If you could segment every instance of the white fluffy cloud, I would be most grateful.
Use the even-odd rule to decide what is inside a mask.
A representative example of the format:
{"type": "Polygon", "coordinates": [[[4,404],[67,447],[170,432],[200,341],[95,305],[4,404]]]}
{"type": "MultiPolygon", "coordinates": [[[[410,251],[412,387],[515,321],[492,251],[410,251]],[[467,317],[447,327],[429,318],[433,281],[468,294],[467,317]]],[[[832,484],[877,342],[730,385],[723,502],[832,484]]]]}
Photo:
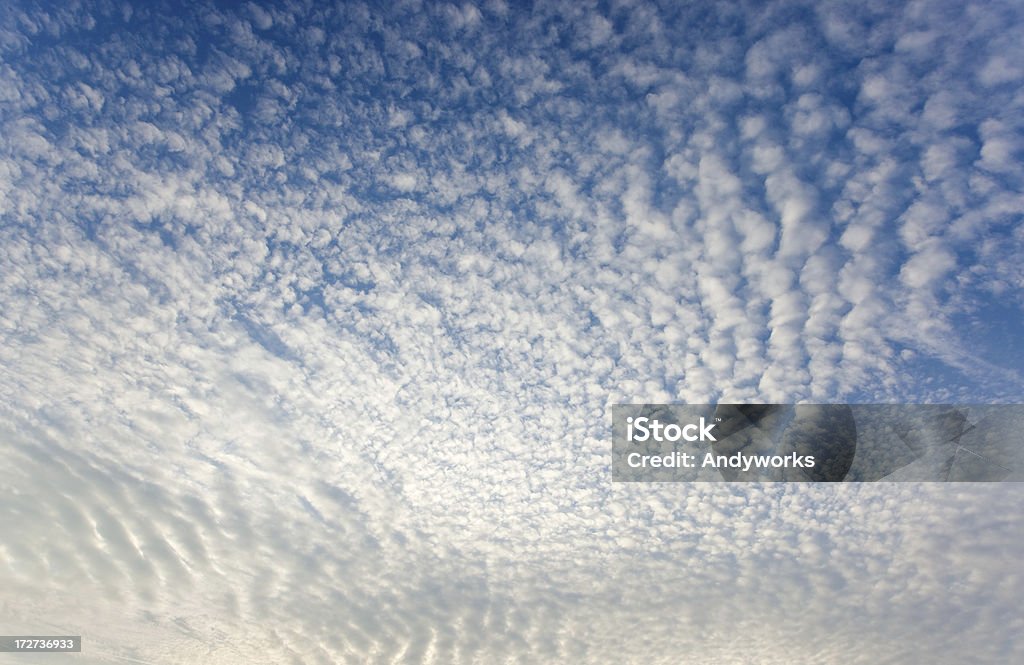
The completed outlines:
{"type": "Polygon", "coordinates": [[[8,633],[82,633],[85,663],[582,662],[1008,662],[1021,654],[1018,561],[1024,536],[1016,486],[725,487],[611,485],[607,405],[623,401],[896,400],[1019,401],[1024,358],[1015,351],[1021,318],[1020,141],[1019,10],[1009,4],[874,6],[772,4],[763,8],[547,5],[529,12],[499,3],[369,7],[359,3],[170,7],[84,3],[54,9],[19,3],[0,19],[0,434],[7,470],[0,484],[0,615],[8,633]]]}

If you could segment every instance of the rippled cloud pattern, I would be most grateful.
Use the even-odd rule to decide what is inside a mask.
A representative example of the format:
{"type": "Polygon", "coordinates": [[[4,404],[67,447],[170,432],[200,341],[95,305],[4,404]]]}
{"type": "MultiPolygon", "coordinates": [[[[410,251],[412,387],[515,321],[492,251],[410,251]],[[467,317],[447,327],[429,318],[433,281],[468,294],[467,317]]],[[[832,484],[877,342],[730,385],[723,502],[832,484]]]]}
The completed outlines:
{"type": "Polygon", "coordinates": [[[618,403],[1021,402],[1024,227],[1024,13],[1016,2],[667,2],[421,3],[13,1],[0,10],[0,622],[8,634],[82,634],[81,663],[902,663],[1009,663],[1024,656],[1021,485],[716,485],[611,483],[610,405],[618,403]]]}

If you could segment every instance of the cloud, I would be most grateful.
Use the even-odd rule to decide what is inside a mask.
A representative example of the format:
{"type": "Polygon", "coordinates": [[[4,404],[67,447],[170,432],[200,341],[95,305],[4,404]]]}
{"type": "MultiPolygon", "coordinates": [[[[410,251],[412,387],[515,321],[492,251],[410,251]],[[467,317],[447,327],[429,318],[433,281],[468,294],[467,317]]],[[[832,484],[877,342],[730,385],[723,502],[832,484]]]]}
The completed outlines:
{"type": "Polygon", "coordinates": [[[1023,524],[1005,507],[1021,500],[1015,486],[622,486],[609,483],[607,407],[615,402],[749,400],[1019,401],[1021,358],[1011,343],[1020,334],[1020,111],[1011,49],[1021,16],[1013,6],[925,4],[907,11],[823,3],[810,14],[786,2],[751,11],[646,5],[404,5],[373,11],[360,3],[189,7],[83,4],[55,10],[17,6],[0,19],[0,436],[9,455],[0,504],[11,537],[0,543],[0,576],[11,595],[2,609],[11,632],[84,634],[83,662],[456,662],[460,661],[695,662],[1008,662],[1021,652],[1018,560],[1023,524]]]}

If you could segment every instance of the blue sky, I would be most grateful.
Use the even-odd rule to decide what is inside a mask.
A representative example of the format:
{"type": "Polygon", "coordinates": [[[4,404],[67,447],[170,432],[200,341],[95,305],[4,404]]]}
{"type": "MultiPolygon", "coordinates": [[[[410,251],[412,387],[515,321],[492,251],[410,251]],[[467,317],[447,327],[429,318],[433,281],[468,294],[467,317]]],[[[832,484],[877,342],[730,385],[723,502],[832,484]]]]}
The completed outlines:
{"type": "Polygon", "coordinates": [[[81,663],[580,662],[1007,662],[1022,654],[1019,562],[1024,534],[1018,486],[614,486],[610,481],[610,404],[634,402],[1021,402],[1024,224],[1024,17],[1016,3],[905,3],[357,3],[10,3],[0,10],[0,432],[7,469],[1,490],[0,576],[0,618],[7,632],[67,631],[87,637],[81,663]]]}

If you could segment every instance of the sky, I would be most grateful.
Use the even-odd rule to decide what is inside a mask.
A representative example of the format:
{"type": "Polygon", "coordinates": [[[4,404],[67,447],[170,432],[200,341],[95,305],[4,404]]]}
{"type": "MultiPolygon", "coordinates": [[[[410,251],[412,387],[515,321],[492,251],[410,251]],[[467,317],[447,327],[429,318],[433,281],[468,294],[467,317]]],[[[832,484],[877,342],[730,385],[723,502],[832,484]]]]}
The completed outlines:
{"type": "MultiPolygon", "coordinates": [[[[1022,484],[758,484],[612,483],[611,405],[666,402],[1022,403],[1024,390],[1024,85],[1024,10],[1018,2],[781,2],[293,3],[14,2],[0,8],[0,625],[5,634],[82,634],[83,654],[34,657],[33,663],[328,663],[1008,663],[1024,656],[1022,484]]],[[[0,663],[28,663],[24,655],[0,654],[0,663]]]]}

